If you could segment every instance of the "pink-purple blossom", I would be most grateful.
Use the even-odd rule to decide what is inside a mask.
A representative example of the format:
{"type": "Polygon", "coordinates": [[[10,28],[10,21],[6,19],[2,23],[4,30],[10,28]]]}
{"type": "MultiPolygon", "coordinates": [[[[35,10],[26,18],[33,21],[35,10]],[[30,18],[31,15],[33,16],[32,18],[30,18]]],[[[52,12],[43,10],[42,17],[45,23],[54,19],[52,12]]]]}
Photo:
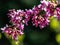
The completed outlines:
{"type": "Polygon", "coordinates": [[[11,35],[12,39],[17,40],[18,39],[17,36],[20,35],[25,34],[22,32],[24,31],[14,26],[12,26],[8,25],[10,26],[6,25],[5,27],[1,28],[2,32],[7,34],[7,37],[10,37],[11,35]]]}
{"type": "Polygon", "coordinates": [[[56,12],[55,12],[57,16],[56,16],[59,21],[60,19],[60,7],[57,7],[56,10],[56,12]]]}
{"type": "Polygon", "coordinates": [[[56,3],[54,2],[43,0],[39,1],[42,3],[38,5],[33,7],[32,9],[26,10],[28,9],[23,10],[19,9],[20,10],[14,10],[16,9],[9,10],[8,16],[10,19],[9,23],[12,23],[12,25],[6,25],[5,27],[1,28],[2,32],[8,34],[9,37],[11,34],[12,38],[12,39],[17,40],[17,36],[18,34],[21,35],[25,33],[23,33],[24,31],[24,25],[27,25],[28,27],[28,22],[31,21],[33,25],[34,26],[38,27],[39,25],[40,29],[41,29],[47,26],[48,24],[49,26],[50,19],[49,18],[53,16],[54,17],[56,17],[59,21],[60,19],[60,7],[56,7],[58,4],[56,0],[56,3]]]}

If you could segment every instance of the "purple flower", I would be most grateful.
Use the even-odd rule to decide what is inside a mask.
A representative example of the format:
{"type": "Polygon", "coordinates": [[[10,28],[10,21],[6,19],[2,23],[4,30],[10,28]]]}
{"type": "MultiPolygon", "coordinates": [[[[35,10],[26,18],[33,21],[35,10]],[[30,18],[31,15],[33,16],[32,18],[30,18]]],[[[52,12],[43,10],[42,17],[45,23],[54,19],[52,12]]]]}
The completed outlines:
{"type": "Polygon", "coordinates": [[[18,36],[17,38],[18,35],[23,35],[24,34],[22,30],[16,27],[8,26],[8,25],[3,28],[0,29],[4,32],[2,33],[6,33],[6,34],[9,38],[11,35],[12,39],[17,40],[18,36]]]}
{"type": "Polygon", "coordinates": [[[43,28],[47,26],[48,25],[49,25],[50,20],[48,18],[40,16],[35,16],[37,15],[33,16],[32,21],[33,25],[35,25],[36,27],[40,26],[38,27],[43,28]]]}
{"type": "Polygon", "coordinates": [[[58,20],[60,20],[60,7],[57,7],[56,10],[55,14],[58,20]]]}
{"type": "Polygon", "coordinates": [[[40,2],[41,2],[41,4],[39,4],[39,5],[35,6],[31,9],[28,10],[26,8],[25,10],[21,10],[20,8],[19,10],[15,10],[15,9],[9,10],[8,16],[10,19],[9,23],[12,23],[11,25],[6,25],[5,27],[1,28],[1,29],[3,33],[6,33],[7,34],[7,36],[11,36],[12,37],[12,39],[17,40],[19,38],[17,37],[18,35],[23,35],[24,34],[23,31],[24,31],[24,25],[28,25],[28,22],[31,21],[34,26],[38,27],[39,26],[41,29],[47,26],[47,25],[49,25],[50,19],[49,17],[52,17],[53,16],[53,17],[56,17],[58,20],[60,20],[60,7],[58,7],[56,8],[57,4],[58,4],[57,1],[56,2],[53,2],[53,1],[51,2],[51,1],[41,0],[40,2]],[[56,8],[56,9],[55,8],[56,8]],[[32,20],[32,21],[31,20],[32,20]]]}

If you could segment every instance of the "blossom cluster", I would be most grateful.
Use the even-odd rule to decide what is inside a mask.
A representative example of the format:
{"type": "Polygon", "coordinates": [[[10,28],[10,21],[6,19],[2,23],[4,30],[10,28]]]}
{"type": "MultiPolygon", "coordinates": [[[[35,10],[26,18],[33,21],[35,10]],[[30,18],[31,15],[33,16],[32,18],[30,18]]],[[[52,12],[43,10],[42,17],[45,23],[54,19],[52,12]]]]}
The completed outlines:
{"type": "Polygon", "coordinates": [[[47,24],[48,26],[50,21],[50,17],[52,17],[52,16],[57,18],[59,21],[60,17],[60,7],[55,7],[59,4],[58,3],[57,1],[54,2],[55,1],[50,2],[52,1],[48,1],[42,0],[43,1],[39,1],[42,3],[38,5],[33,7],[32,9],[26,10],[28,9],[22,10],[20,9],[16,11],[15,9],[9,10],[8,16],[10,19],[10,21],[9,22],[13,24],[11,25],[7,25],[3,28],[1,28],[2,32],[8,34],[9,37],[11,34],[12,38],[12,39],[17,40],[17,36],[18,34],[21,35],[25,33],[23,33],[24,29],[24,25],[28,25],[28,21],[29,23],[30,19],[33,25],[34,26],[38,27],[38,25],[41,29],[47,26],[47,24]]]}

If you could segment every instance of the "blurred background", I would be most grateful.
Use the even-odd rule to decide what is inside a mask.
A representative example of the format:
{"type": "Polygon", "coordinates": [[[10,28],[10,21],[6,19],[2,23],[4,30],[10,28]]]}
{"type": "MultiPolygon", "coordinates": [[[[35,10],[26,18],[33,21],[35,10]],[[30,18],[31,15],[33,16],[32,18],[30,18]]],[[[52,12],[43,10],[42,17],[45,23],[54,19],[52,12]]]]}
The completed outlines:
{"type": "MultiPolygon", "coordinates": [[[[60,23],[57,19],[53,18],[52,17],[50,25],[42,29],[41,29],[38,27],[39,28],[33,27],[31,22],[30,21],[29,26],[25,26],[24,33],[25,33],[23,37],[21,37],[21,40],[24,40],[22,41],[22,45],[60,45],[60,23]],[[22,39],[22,38],[23,38],[24,39],[22,39]]],[[[15,10],[19,9],[23,9],[22,10],[26,9],[30,9],[35,5],[36,5],[40,4],[40,0],[0,0],[0,28],[5,26],[7,23],[8,25],[9,19],[7,15],[9,9],[17,9],[15,10]]],[[[6,39],[6,37],[3,33],[2,34],[0,29],[0,31],[0,45],[11,45],[11,43],[7,37],[6,39]]],[[[59,0],[59,1],[60,1],[60,0],[59,0]]]]}

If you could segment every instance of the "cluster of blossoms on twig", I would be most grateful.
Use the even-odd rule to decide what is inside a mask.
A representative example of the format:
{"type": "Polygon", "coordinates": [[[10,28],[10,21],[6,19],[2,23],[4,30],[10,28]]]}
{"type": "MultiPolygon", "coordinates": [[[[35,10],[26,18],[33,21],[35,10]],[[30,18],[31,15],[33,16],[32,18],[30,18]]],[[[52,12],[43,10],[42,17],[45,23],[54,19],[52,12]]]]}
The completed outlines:
{"type": "Polygon", "coordinates": [[[28,21],[29,23],[30,19],[33,25],[34,26],[38,27],[39,26],[41,28],[43,28],[47,26],[47,24],[48,26],[50,21],[50,17],[52,17],[52,16],[57,18],[59,21],[60,17],[60,7],[55,7],[59,4],[58,3],[57,1],[54,2],[55,1],[50,2],[52,1],[48,1],[42,0],[43,1],[39,1],[42,3],[37,6],[32,7],[34,8],[27,10],[26,8],[24,12],[24,10],[18,10],[16,11],[15,9],[11,10],[9,10],[8,16],[10,19],[10,21],[9,22],[13,24],[11,25],[7,25],[3,28],[1,28],[2,32],[7,34],[9,37],[11,34],[12,38],[12,39],[17,40],[18,39],[17,37],[18,33],[20,35],[25,34],[23,33],[24,29],[24,25],[28,25],[28,21]]]}

